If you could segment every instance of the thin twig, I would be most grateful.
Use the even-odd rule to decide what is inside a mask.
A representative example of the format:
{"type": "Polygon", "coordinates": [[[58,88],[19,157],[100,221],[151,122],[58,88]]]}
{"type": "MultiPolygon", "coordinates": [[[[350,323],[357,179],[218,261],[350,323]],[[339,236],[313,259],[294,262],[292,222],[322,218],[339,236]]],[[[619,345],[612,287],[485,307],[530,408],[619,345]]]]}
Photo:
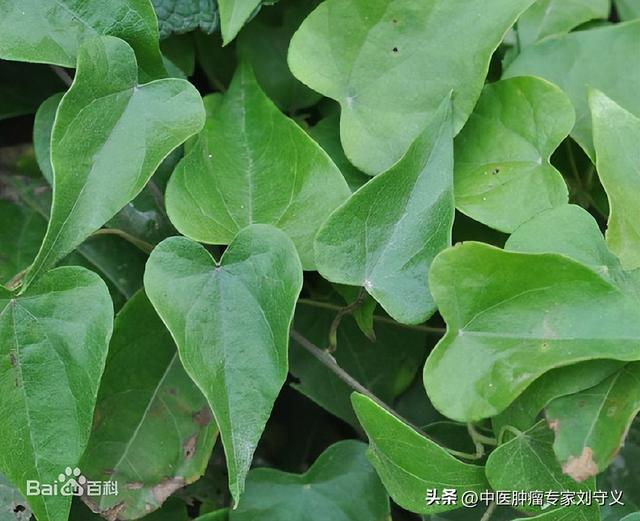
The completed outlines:
{"type": "MultiPolygon", "coordinates": [[[[430,334],[442,335],[447,331],[443,328],[421,325],[408,325],[397,322],[389,318],[377,315],[373,315],[373,320],[377,322],[388,324],[407,329],[424,332],[430,334]]],[[[304,298],[298,299],[298,303],[305,305],[336,311],[341,311],[342,307],[338,305],[304,298]]]]}
{"type": "Polygon", "coordinates": [[[96,230],[93,234],[94,236],[101,235],[115,235],[120,237],[126,240],[132,244],[145,253],[149,254],[153,251],[154,247],[153,245],[147,242],[137,238],[133,236],[122,230],[114,228],[103,228],[96,230]]]}
{"type": "Polygon", "coordinates": [[[497,507],[497,502],[493,501],[483,515],[480,520],[481,521],[489,521],[490,519],[493,515],[497,507]]]}
{"type": "Polygon", "coordinates": [[[475,427],[472,423],[467,423],[467,429],[472,440],[476,443],[480,443],[484,445],[497,446],[497,441],[495,438],[486,436],[480,433],[475,427]]]}
{"type": "MultiPolygon", "coordinates": [[[[410,422],[381,400],[349,374],[340,367],[335,359],[328,351],[321,349],[295,330],[290,330],[290,337],[294,340],[350,387],[356,391],[366,396],[390,414],[410,427],[422,436],[435,443],[437,443],[419,428],[410,422]]],[[[470,460],[476,460],[482,458],[485,453],[481,453],[472,454],[458,451],[439,445],[451,455],[470,460]]]]}

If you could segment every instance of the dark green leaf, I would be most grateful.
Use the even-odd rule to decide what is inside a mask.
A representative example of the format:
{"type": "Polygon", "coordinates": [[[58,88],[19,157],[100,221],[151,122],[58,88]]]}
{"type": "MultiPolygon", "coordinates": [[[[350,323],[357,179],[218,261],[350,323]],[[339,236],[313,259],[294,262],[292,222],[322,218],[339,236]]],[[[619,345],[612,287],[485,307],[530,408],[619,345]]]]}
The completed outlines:
{"type": "Polygon", "coordinates": [[[157,16],[159,29],[160,38],[164,39],[168,37],[172,34],[180,34],[199,29],[208,34],[212,33],[218,26],[218,9],[215,0],[152,0],[153,6],[157,16]]]}

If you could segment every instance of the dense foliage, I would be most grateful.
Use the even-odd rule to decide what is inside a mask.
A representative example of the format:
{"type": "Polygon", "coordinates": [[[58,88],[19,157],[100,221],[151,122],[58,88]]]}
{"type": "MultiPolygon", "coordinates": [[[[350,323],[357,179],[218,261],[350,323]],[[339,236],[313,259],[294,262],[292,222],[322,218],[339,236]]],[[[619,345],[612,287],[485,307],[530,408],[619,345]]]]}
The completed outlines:
{"type": "Polygon", "coordinates": [[[167,521],[489,521],[639,521],[640,509],[640,361],[640,2],[631,0],[0,0],[0,521],[134,520],[167,521]]]}

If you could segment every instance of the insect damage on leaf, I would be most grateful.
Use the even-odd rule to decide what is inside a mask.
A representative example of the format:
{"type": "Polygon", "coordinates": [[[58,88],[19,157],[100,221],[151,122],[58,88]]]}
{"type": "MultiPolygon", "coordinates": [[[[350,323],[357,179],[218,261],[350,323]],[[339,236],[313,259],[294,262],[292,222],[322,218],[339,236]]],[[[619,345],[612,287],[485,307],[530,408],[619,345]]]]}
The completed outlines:
{"type": "Polygon", "coordinates": [[[577,481],[580,482],[598,474],[598,467],[593,459],[593,450],[589,447],[584,447],[582,452],[579,457],[571,456],[562,467],[564,473],[570,476],[577,481]]]}

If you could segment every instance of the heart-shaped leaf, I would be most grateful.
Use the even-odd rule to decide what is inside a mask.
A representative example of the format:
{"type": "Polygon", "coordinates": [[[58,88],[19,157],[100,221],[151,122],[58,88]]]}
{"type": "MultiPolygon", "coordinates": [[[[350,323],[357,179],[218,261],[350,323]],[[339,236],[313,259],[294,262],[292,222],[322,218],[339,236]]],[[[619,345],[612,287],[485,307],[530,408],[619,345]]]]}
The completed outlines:
{"type": "Polygon", "coordinates": [[[324,151],[293,121],[283,115],[261,90],[249,66],[245,64],[240,67],[220,105],[212,110],[205,129],[199,136],[197,142],[177,167],[167,188],[167,208],[171,221],[181,233],[195,240],[215,244],[228,244],[239,230],[253,223],[271,224],[285,231],[296,244],[304,269],[314,269],[312,242],[318,227],[336,207],[350,195],[350,190],[339,171],[324,151]]]}
{"type": "MultiPolygon", "coordinates": [[[[595,487],[595,480],[591,479],[584,483],[580,484],[564,474],[553,453],[553,433],[542,420],[530,429],[521,433],[494,450],[487,459],[486,472],[489,482],[494,490],[540,491],[554,490],[560,492],[592,491],[595,487]]],[[[600,521],[597,504],[595,502],[590,506],[585,506],[580,509],[584,512],[586,518],[592,521],[600,521]]],[[[545,504],[543,508],[523,505],[523,510],[538,512],[547,508],[552,509],[559,507],[559,503],[555,505],[545,504]]]]}
{"type": "Polygon", "coordinates": [[[39,521],[66,521],[72,498],[62,495],[27,495],[27,480],[38,481],[41,485],[58,483],[58,476],[68,467],[76,467],[88,442],[99,383],[104,367],[112,327],[113,309],[106,286],[98,276],[82,268],[62,267],[49,272],[18,298],[0,288],[0,469],[25,496],[39,521]]]}
{"type": "Polygon", "coordinates": [[[446,98],[426,129],[411,146],[406,154],[397,164],[362,187],[345,203],[334,211],[318,232],[314,246],[317,267],[322,276],[333,282],[364,287],[395,320],[405,323],[421,323],[433,313],[435,306],[428,287],[428,271],[433,258],[451,243],[451,232],[454,214],[452,170],[453,156],[450,99],[446,98]]]}
{"type": "Polygon", "coordinates": [[[360,169],[372,175],[385,171],[401,157],[434,116],[443,98],[454,90],[454,133],[461,129],[472,110],[482,89],[492,54],[511,25],[534,0],[395,0],[327,0],[315,9],[294,35],[289,48],[289,66],[294,75],[309,87],[339,102],[341,106],[341,137],[347,156],[360,169]],[[469,50],[473,48],[473,59],[469,59],[469,50]]]}
{"type": "Polygon", "coordinates": [[[145,275],[145,287],[150,300],[169,329],[177,345],[184,368],[207,398],[219,428],[227,459],[230,489],[237,505],[254,451],[288,371],[288,336],[296,300],[302,285],[302,271],[294,246],[284,233],[268,225],[252,225],[239,233],[217,264],[203,246],[184,238],[170,238],[159,244],[150,256],[145,275]]]}
{"type": "Polygon", "coordinates": [[[78,51],[78,70],[71,89],[64,96],[58,109],[52,134],[51,151],[55,191],[48,230],[39,253],[24,283],[27,284],[68,254],[93,232],[99,228],[140,192],[163,159],[176,147],[203,126],[204,114],[201,99],[195,88],[184,80],[164,79],[141,85],[137,84],[137,68],[133,49],[122,40],[108,36],[94,39],[84,44],[78,51]]]}
{"type": "Polygon", "coordinates": [[[611,376],[594,387],[578,393],[559,398],[550,403],[546,413],[549,424],[555,432],[554,451],[563,465],[563,471],[576,480],[582,481],[601,472],[611,463],[623,444],[631,423],[640,410],[640,363],[634,362],[627,365],[611,376]]]}
{"type": "Polygon", "coordinates": [[[196,480],[204,473],[218,431],[206,399],[183,369],[173,340],[144,293],[139,292],[127,302],[116,318],[107,361],[97,400],[92,434],[80,467],[87,478],[96,481],[112,481],[117,483],[118,494],[86,498],[94,511],[108,515],[116,512],[119,520],[137,519],[161,507],[166,498],[176,490],[196,480]]]}
{"type": "Polygon", "coordinates": [[[474,219],[500,231],[511,232],[522,223],[544,210],[567,202],[567,188],[562,176],[549,162],[552,153],[573,128],[574,112],[570,100],[559,88],[538,78],[521,77],[496,82],[486,86],[468,122],[455,141],[455,199],[457,208],[474,219]]]}
{"type": "Polygon", "coordinates": [[[488,489],[483,467],[463,463],[448,453],[441,447],[395,417],[364,395],[354,393],[351,399],[357,416],[369,439],[368,457],[393,500],[402,507],[412,512],[428,514],[456,509],[461,505],[451,504],[429,504],[425,498],[428,490],[436,490],[439,498],[444,489],[454,489],[459,492],[468,491],[475,491],[479,493],[488,489]]]}
{"type": "MultiPolygon", "coordinates": [[[[640,119],[617,104],[600,91],[591,91],[589,100],[593,123],[593,138],[596,154],[597,171],[608,197],[610,210],[606,234],[607,242],[612,251],[619,257],[625,270],[640,268],[640,119]]],[[[637,30],[640,34],[640,24],[637,30]]]]}
{"type": "Polygon", "coordinates": [[[472,421],[490,417],[502,411],[535,380],[549,370],[582,361],[608,358],[627,361],[640,360],[640,307],[636,296],[624,286],[620,287],[609,277],[567,257],[556,254],[535,254],[510,252],[479,243],[468,242],[440,253],[431,267],[431,289],[448,328],[445,336],[431,353],[425,366],[424,379],[426,390],[436,408],[448,417],[461,421],[472,421]]]}
{"type": "Polygon", "coordinates": [[[576,113],[576,122],[571,135],[593,160],[594,156],[592,137],[592,129],[587,97],[588,88],[599,89],[616,102],[634,114],[640,116],[640,96],[618,79],[627,77],[636,78],[640,77],[640,61],[636,58],[640,44],[640,20],[638,21],[618,24],[573,32],[563,36],[551,37],[524,49],[505,71],[503,77],[530,75],[543,77],[561,87],[573,102],[576,113]]]}
{"type": "Polygon", "coordinates": [[[166,76],[159,47],[157,22],[151,3],[147,0],[84,0],[80,2],[73,0],[0,0],[0,58],[12,60],[55,64],[67,67],[75,67],[82,43],[101,35],[111,35],[127,41],[136,52],[142,76],[147,80],[166,76]]]}
{"type": "Polygon", "coordinates": [[[230,521],[288,521],[292,520],[319,521],[386,521],[390,519],[389,501],[386,492],[374,470],[365,457],[366,444],[352,440],[337,442],[324,451],[304,474],[298,475],[265,468],[252,470],[247,476],[247,487],[243,502],[238,509],[231,511],[229,517],[230,521]]]}

